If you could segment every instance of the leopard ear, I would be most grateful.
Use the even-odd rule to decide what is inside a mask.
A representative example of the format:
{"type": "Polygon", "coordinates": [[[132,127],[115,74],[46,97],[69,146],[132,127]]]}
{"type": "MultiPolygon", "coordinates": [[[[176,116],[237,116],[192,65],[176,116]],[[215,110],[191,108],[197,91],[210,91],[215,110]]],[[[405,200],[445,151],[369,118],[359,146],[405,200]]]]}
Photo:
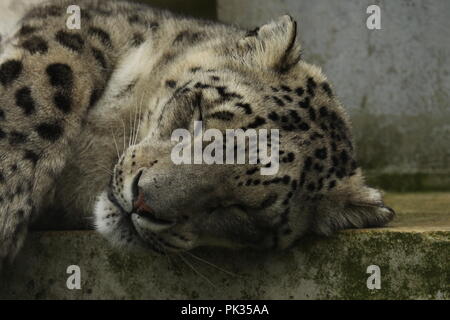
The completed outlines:
{"type": "Polygon", "coordinates": [[[246,64],[259,67],[272,69],[279,72],[287,72],[293,65],[297,64],[301,57],[301,51],[300,44],[296,42],[297,28],[297,24],[290,15],[284,15],[276,20],[248,32],[244,38],[239,41],[238,45],[241,57],[246,64]]]}

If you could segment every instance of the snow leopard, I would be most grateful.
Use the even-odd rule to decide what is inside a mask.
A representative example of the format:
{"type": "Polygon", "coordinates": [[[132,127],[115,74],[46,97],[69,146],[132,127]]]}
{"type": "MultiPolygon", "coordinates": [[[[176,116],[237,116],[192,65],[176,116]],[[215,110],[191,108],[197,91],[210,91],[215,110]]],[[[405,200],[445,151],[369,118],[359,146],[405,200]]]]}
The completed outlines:
{"type": "Polygon", "coordinates": [[[94,228],[118,248],[140,248],[168,254],[205,246],[266,250],[290,248],[308,234],[329,235],[340,229],[384,226],[394,217],[394,211],[384,204],[382,192],[366,185],[362,172],[356,161],[349,116],[339,101],[334,89],[319,67],[304,61],[301,46],[297,38],[297,22],[287,14],[252,30],[245,30],[237,26],[183,16],[144,5],[125,1],[75,0],[52,0],[32,7],[25,13],[11,33],[2,40],[0,60],[0,261],[11,262],[22,247],[29,229],[39,225],[56,228],[94,228]],[[201,121],[203,129],[279,130],[278,171],[273,175],[260,175],[264,163],[219,164],[193,163],[175,164],[171,157],[175,143],[171,134],[180,127],[194,132],[194,123],[201,121]],[[79,13],[79,28],[70,24],[79,13]]]}

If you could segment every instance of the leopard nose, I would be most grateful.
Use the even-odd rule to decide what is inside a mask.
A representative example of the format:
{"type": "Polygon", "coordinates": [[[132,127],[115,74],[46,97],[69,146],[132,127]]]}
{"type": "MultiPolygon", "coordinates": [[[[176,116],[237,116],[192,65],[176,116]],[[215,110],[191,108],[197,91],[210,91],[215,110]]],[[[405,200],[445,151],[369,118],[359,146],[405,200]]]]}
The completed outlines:
{"type": "Polygon", "coordinates": [[[133,202],[133,207],[132,214],[137,215],[137,220],[143,225],[150,230],[154,232],[160,232],[170,228],[176,223],[175,221],[162,218],[156,215],[156,214],[152,207],[147,203],[146,199],[145,194],[142,189],[138,187],[139,177],[136,178],[134,182],[133,188],[135,191],[133,202]]]}

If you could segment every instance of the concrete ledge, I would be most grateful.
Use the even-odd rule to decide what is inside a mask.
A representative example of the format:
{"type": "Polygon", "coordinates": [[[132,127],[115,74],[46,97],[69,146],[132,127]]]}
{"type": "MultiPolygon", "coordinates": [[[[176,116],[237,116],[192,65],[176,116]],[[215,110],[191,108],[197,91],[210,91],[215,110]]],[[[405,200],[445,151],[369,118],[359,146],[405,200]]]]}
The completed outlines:
{"type": "Polygon", "coordinates": [[[12,267],[6,270],[0,283],[0,299],[7,299],[335,299],[450,299],[450,228],[448,208],[450,194],[436,194],[388,195],[388,203],[400,210],[397,220],[388,228],[343,231],[330,238],[309,237],[304,239],[292,250],[280,253],[236,252],[213,249],[196,250],[194,254],[236,275],[230,275],[188,254],[168,258],[150,253],[124,253],[111,248],[108,243],[92,231],[69,231],[33,232],[29,238],[24,250],[12,267]],[[80,266],[82,290],[70,290],[66,288],[67,267],[74,264],[80,266]],[[369,290],[366,284],[368,276],[366,270],[369,265],[378,265],[381,270],[381,289],[369,290]]]}

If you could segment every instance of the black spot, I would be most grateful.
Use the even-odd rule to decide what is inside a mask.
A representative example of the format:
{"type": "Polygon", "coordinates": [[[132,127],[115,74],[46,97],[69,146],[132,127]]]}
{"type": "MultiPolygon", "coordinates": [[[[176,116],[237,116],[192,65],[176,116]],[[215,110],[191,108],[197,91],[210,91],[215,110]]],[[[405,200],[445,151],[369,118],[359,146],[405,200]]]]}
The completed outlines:
{"type": "Polygon", "coordinates": [[[132,45],[136,47],[140,46],[145,40],[143,34],[138,32],[137,32],[133,34],[132,41],[132,45]]]}
{"type": "Polygon", "coordinates": [[[313,182],[309,183],[307,186],[307,190],[311,192],[315,191],[316,186],[315,185],[313,182]]]}
{"type": "Polygon", "coordinates": [[[287,131],[291,131],[295,130],[295,126],[291,124],[287,124],[289,125],[284,125],[283,124],[282,129],[287,131]]]}
{"type": "Polygon", "coordinates": [[[319,191],[322,190],[323,186],[324,177],[323,179],[323,177],[319,179],[317,190],[319,191]]]}
{"type": "Polygon", "coordinates": [[[247,175],[251,175],[257,172],[258,168],[259,167],[254,167],[254,168],[247,170],[246,173],[247,175]]]}
{"type": "Polygon", "coordinates": [[[340,157],[341,161],[344,165],[347,164],[347,163],[349,159],[349,157],[346,151],[344,150],[340,153],[340,157]]]}
{"type": "Polygon", "coordinates": [[[220,120],[229,121],[233,119],[234,118],[234,114],[228,111],[219,111],[214,113],[209,116],[211,118],[215,118],[220,120]]]}
{"type": "Polygon", "coordinates": [[[227,92],[227,88],[223,86],[217,86],[216,89],[218,93],[222,98],[223,101],[227,101],[233,98],[241,99],[244,98],[240,95],[236,93],[232,92],[227,92]]]}
{"type": "Polygon", "coordinates": [[[258,127],[266,123],[266,120],[264,118],[257,116],[254,121],[247,126],[248,128],[252,128],[253,129],[258,127]]]}
{"type": "Polygon", "coordinates": [[[82,37],[78,34],[76,33],[71,33],[61,30],[56,33],[55,40],[65,47],[77,52],[81,52],[84,46],[84,41],[82,37]]]}
{"type": "Polygon", "coordinates": [[[28,35],[38,30],[38,28],[27,25],[23,25],[20,29],[18,33],[21,37],[22,36],[28,35]]]}
{"type": "Polygon", "coordinates": [[[257,36],[260,28],[258,27],[254,29],[247,32],[245,36],[246,37],[252,37],[257,36]]]}
{"type": "Polygon", "coordinates": [[[346,177],[346,172],[345,168],[341,168],[337,170],[336,173],[336,177],[339,177],[337,178],[342,179],[345,175],[346,177]]]}
{"type": "Polygon", "coordinates": [[[24,156],[23,160],[27,160],[31,161],[35,166],[38,161],[40,157],[39,156],[39,155],[34,152],[30,150],[26,150],[24,156]]]}
{"type": "Polygon", "coordinates": [[[272,98],[278,106],[282,106],[281,107],[285,106],[285,103],[279,98],[275,96],[272,96],[272,98]]]}
{"type": "Polygon", "coordinates": [[[323,83],[321,84],[323,85],[321,85],[323,89],[327,94],[330,97],[334,96],[333,95],[332,89],[331,88],[329,84],[325,82],[323,83]]]}
{"type": "Polygon", "coordinates": [[[94,88],[92,91],[90,98],[89,104],[89,108],[92,108],[98,101],[102,95],[103,91],[103,89],[94,88]]]}
{"type": "Polygon", "coordinates": [[[287,175],[283,176],[282,181],[282,182],[287,185],[288,183],[289,185],[290,180],[290,176],[287,175]]]}
{"type": "Polygon", "coordinates": [[[26,40],[22,43],[22,47],[27,50],[32,54],[38,53],[43,54],[47,52],[48,50],[48,45],[46,41],[41,37],[37,36],[32,36],[32,37],[26,40]]]}
{"type": "Polygon", "coordinates": [[[10,84],[19,77],[20,73],[22,72],[23,66],[21,62],[17,60],[7,60],[7,61],[3,63],[0,67],[0,81],[4,87],[10,84]]]}
{"type": "Polygon", "coordinates": [[[323,160],[327,158],[327,150],[324,146],[324,148],[317,149],[315,150],[315,154],[316,158],[323,160]]]}
{"type": "Polygon", "coordinates": [[[210,79],[214,81],[220,81],[220,77],[216,76],[212,75],[214,76],[210,76],[210,79]]]}
{"type": "Polygon", "coordinates": [[[311,121],[315,121],[316,119],[316,113],[313,107],[309,107],[311,108],[308,108],[309,118],[310,116],[311,121]]]}
{"type": "Polygon", "coordinates": [[[294,100],[288,95],[283,95],[283,97],[287,102],[291,102],[294,100]]]}
{"type": "Polygon", "coordinates": [[[50,78],[50,82],[52,86],[62,87],[67,88],[72,86],[73,82],[73,73],[71,68],[66,64],[58,63],[53,63],[55,64],[50,64],[46,69],[47,74],[50,78]]]}
{"type": "Polygon", "coordinates": [[[31,89],[28,87],[23,87],[17,91],[15,95],[16,102],[17,106],[18,106],[23,109],[24,112],[27,116],[31,114],[35,111],[35,103],[32,97],[31,96],[31,89]]]}
{"type": "Polygon", "coordinates": [[[6,137],[6,133],[0,128],[0,140],[5,138],[6,137]]]}
{"type": "Polygon", "coordinates": [[[302,120],[300,116],[298,115],[297,111],[293,110],[290,110],[290,115],[294,122],[294,123],[298,123],[302,120]]]}
{"type": "Polygon", "coordinates": [[[273,121],[277,121],[279,118],[278,114],[275,112],[271,112],[268,116],[269,119],[273,121]]]}
{"type": "Polygon", "coordinates": [[[252,110],[250,104],[246,103],[236,103],[236,106],[244,109],[245,113],[247,114],[251,114],[252,112],[252,110]]]}
{"type": "Polygon", "coordinates": [[[299,181],[300,186],[303,186],[306,180],[306,171],[303,171],[300,178],[300,183],[299,181]]]}
{"type": "Polygon", "coordinates": [[[310,99],[311,98],[307,97],[305,99],[299,102],[299,106],[302,108],[306,109],[310,107],[310,99]]]}
{"type": "Polygon", "coordinates": [[[289,162],[293,162],[295,158],[295,157],[294,153],[290,152],[291,153],[288,153],[287,157],[287,161],[289,162]]]}
{"type": "Polygon", "coordinates": [[[5,120],[5,115],[4,111],[0,109],[0,120],[5,120]]]}
{"type": "Polygon", "coordinates": [[[354,160],[352,160],[351,163],[351,169],[352,171],[357,169],[357,162],[354,160]]]}
{"type": "Polygon", "coordinates": [[[297,188],[297,180],[293,180],[291,184],[292,190],[294,190],[294,192],[297,188]]]}
{"type": "Polygon", "coordinates": [[[64,92],[60,92],[62,91],[56,93],[53,100],[56,107],[60,110],[66,114],[67,114],[71,111],[72,101],[70,96],[64,92]]]}
{"type": "Polygon", "coordinates": [[[253,181],[253,185],[258,185],[262,182],[258,179],[257,179],[253,181]]]}
{"type": "Polygon", "coordinates": [[[108,33],[104,30],[100,28],[96,27],[90,27],[88,31],[89,34],[94,36],[98,38],[105,46],[111,46],[111,39],[108,33]]]}
{"type": "Polygon", "coordinates": [[[314,97],[315,93],[314,91],[317,86],[317,84],[312,77],[309,77],[307,80],[307,91],[310,96],[314,97]]]}
{"type": "Polygon", "coordinates": [[[329,190],[335,187],[336,185],[336,181],[334,180],[332,180],[329,184],[328,188],[329,190]]]}
{"type": "Polygon", "coordinates": [[[199,67],[194,67],[190,69],[190,72],[195,73],[201,70],[201,68],[199,67]]]}
{"type": "Polygon", "coordinates": [[[307,157],[304,162],[304,167],[302,168],[306,171],[310,171],[312,166],[313,161],[311,160],[314,160],[310,157],[307,157]]]}
{"type": "Polygon", "coordinates": [[[205,34],[200,32],[181,31],[175,38],[173,42],[174,45],[181,43],[186,43],[193,44],[202,40],[205,36],[205,34]]]}
{"type": "Polygon", "coordinates": [[[301,87],[299,87],[295,89],[296,94],[300,97],[304,94],[304,89],[301,87]]]}
{"type": "MultiPolygon", "coordinates": [[[[19,217],[19,219],[23,219],[25,213],[23,209],[19,209],[16,213],[19,217]]],[[[17,190],[16,188],[16,193],[19,194],[21,193],[21,189],[19,190],[17,190]]],[[[17,188],[19,189],[19,187],[17,188]]]]}
{"type": "Polygon", "coordinates": [[[314,132],[310,137],[311,140],[313,141],[317,139],[321,139],[325,137],[323,135],[316,132],[314,132]]]}
{"type": "Polygon", "coordinates": [[[323,172],[324,168],[324,166],[323,166],[318,163],[317,162],[314,166],[314,169],[318,172],[320,173],[323,172]]]}
{"type": "Polygon", "coordinates": [[[165,84],[166,84],[167,87],[171,88],[175,88],[177,83],[175,82],[177,81],[171,80],[167,80],[165,84]]]}
{"type": "Polygon", "coordinates": [[[136,14],[132,15],[128,17],[128,22],[132,24],[138,23],[142,23],[142,20],[140,16],[136,14]]]}
{"type": "Polygon", "coordinates": [[[0,183],[4,183],[5,182],[5,178],[4,174],[0,171],[0,183]]]}
{"type": "Polygon", "coordinates": [[[311,128],[310,127],[306,122],[301,122],[303,123],[300,123],[298,128],[303,131],[307,131],[311,128]]]}
{"type": "Polygon", "coordinates": [[[15,131],[13,131],[9,133],[9,143],[12,145],[16,145],[25,143],[27,139],[27,135],[21,132],[15,131]]]}
{"type": "Polygon", "coordinates": [[[194,88],[201,89],[205,89],[210,88],[212,87],[208,84],[204,84],[200,82],[197,82],[194,86],[194,88]]]}
{"type": "Polygon", "coordinates": [[[328,111],[327,107],[323,106],[319,109],[320,116],[323,117],[327,117],[328,115],[328,111]]]}
{"type": "Polygon", "coordinates": [[[36,130],[40,137],[46,140],[53,142],[57,141],[62,135],[63,133],[63,127],[59,124],[55,122],[51,123],[41,123],[41,124],[37,126],[36,130]]]}
{"type": "Polygon", "coordinates": [[[92,47],[91,49],[94,57],[101,66],[103,69],[107,69],[107,63],[104,55],[102,51],[96,48],[92,47]]]}
{"type": "Polygon", "coordinates": [[[289,86],[283,85],[280,86],[280,87],[283,91],[288,92],[292,92],[292,90],[289,86]]]}

